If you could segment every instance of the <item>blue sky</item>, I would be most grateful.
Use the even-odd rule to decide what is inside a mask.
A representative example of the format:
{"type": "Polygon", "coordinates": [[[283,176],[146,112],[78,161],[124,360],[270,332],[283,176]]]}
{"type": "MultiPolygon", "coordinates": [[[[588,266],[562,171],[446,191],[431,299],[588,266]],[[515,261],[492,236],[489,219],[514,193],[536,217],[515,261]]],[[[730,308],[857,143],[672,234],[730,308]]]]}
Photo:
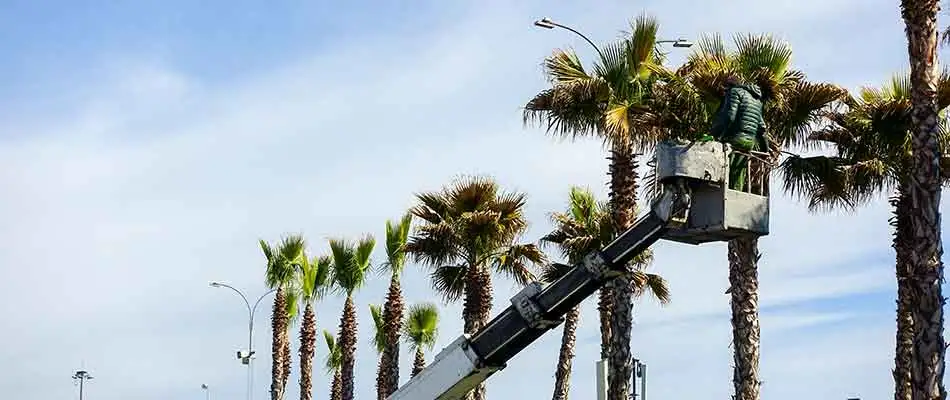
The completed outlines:
{"type": "MultiPolygon", "coordinates": [[[[258,239],[276,240],[285,232],[304,232],[314,253],[326,251],[326,237],[383,233],[384,220],[400,216],[418,191],[436,189],[458,174],[489,174],[508,188],[527,192],[531,229],[524,239],[533,242],[549,227],[545,215],[564,206],[569,184],[589,186],[605,197],[606,161],[597,141],[561,142],[521,123],[520,106],[545,85],[538,64],[555,47],[573,46],[589,57],[586,44],[565,32],[534,29],[530,22],[544,15],[574,26],[600,43],[614,38],[643,9],[660,18],[661,36],[695,38],[703,32],[773,32],[792,43],[796,65],[813,79],[832,81],[851,88],[882,83],[906,65],[906,47],[897,6],[880,0],[737,0],[730,8],[677,0],[640,2],[598,1],[579,6],[568,2],[353,2],[346,6],[313,1],[255,2],[246,1],[32,2],[10,0],[0,7],[0,219],[0,314],[3,318],[0,353],[0,392],[20,400],[67,398],[76,392],[68,376],[83,364],[98,378],[86,388],[92,399],[199,398],[201,383],[209,384],[216,399],[244,396],[245,370],[232,357],[246,338],[241,301],[231,293],[207,287],[209,280],[226,281],[255,295],[264,292],[258,239]]],[[[812,215],[793,199],[775,197],[771,235],[762,240],[761,289],[764,393],[767,398],[887,399],[891,384],[894,288],[887,207],[882,200],[855,213],[812,215]]],[[[647,298],[637,306],[633,351],[650,365],[649,394],[665,398],[726,398],[732,387],[725,246],[659,243],[654,268],[671,282],[674,302],[663,309],[647,298]]],[[[489,391],[505,398],[548,398],[560,332],[552,332],[490,380],[489,391]]],[[[358,397],[372,397],[376,360],[367,344],[371,323],[366,304],[383,302],[386,279],[375,278],[357,295],[362,346],[357,361],[358,397]]],[[[599,335],[593,303],[584,305],[571,397],[591,398],[599,335]]],[[[255,370],[255,398],[266,398],[269,330],[265,313],[259,316],[254,344],[261,357],[255,370]]],[[[411,266],[403,284],[410,302],[436,300],[420,267],[411,266]]],[[[318,306],[318,326],[335,331],[343,301],[330,297],[318,306]]],[[[445,306],[439,348],[460,333],[459,305],[445,306]]],[[[513,292],[512,283],[497,280],[495,304],[499,310],[513,292]]],[[[327,376],[317,374],[315,398],[326,398],[327,376]]]]}

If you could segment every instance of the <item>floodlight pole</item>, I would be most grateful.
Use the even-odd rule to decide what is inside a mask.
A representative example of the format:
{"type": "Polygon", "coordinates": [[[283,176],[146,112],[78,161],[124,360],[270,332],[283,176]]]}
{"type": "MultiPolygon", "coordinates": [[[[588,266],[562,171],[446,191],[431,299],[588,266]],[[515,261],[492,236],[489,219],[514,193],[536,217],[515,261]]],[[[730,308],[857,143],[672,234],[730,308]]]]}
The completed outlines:
{"type": "Polygon", "coordinates": [[[82,370],[77,370],[72,377],[73,381],[78,380],[79,382],[79,400],[83,400],[84,392],[84,381],[93,379],[93,376],[90,375],[88,371],[82,370]]]}

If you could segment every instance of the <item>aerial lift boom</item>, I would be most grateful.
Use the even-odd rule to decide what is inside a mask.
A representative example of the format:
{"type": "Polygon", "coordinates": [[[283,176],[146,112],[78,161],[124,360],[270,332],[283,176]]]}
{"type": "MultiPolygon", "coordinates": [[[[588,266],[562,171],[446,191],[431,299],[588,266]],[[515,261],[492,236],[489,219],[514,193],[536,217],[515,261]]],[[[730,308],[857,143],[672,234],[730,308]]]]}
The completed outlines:
{"type": "Polygon", "coordinates": [[[548,331],[561,323],[565,314],[625,270],[630,261],[661,238],[692,244],[729,240],[740,235],[766,236],[768,223],[768,193],[756,193],[728,189],[727,165],[729,146],[720,143],[686,144],[665,142],[658,145],[655,174],[663,189],[649,211],[604,248],[590,253],[562,277],[546,286],[534,281],[512,297],[510,306],[475,333],[462,335],[439,353],[431,364],[390,396],[388,400],[459,400],[494,373],[504,368],[507,362],[548,331]]]}

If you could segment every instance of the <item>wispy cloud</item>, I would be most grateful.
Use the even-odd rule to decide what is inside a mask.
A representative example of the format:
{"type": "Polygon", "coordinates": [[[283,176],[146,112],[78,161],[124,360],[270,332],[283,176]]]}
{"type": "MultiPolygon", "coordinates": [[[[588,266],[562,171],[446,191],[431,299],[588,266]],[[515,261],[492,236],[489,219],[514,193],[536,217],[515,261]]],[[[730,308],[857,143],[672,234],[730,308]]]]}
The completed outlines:
{"type": "MultiPolygon", "coordinates": [[[[532,30],[530,20],[546,14],[590,31],[592,37],[609,39],[640,9],[607,2],[583,11],[566,5],[491,3],[469,6],[466,17],[395,35],[372,31],[270,63],[279,67],[222,66],[233,79],[206,79],[177,64],[174,57],[148,56],[137,48],[105,58],[95,74],[64,86],[55,113],[10,115],[0,130],[0,238],[6,245],[0,255],[0,313],[5,319],[0,341],[17,345],[0,348],[0,359],[13,361],[0,369],[0,391],[22,400],[70,396],[68,372],[83,362],[99,376],[88,389],[100,399],[187,397],[208,382],[219,398],[242,396],[245,373],[232,354],[244,344],[244,313],[234,294],[207,288],[208,280],[224,280],[260,294],[263,261],[255,242],[260,238],[275,240],[284,232],[302,231],[319,253],[327,236],[381,233],[384,220],[402,214],[416,191],[436,189],[460,173],[493,174],[503,185],[529,193],[530,241],[547,229],[546,214],[563,206],[569,184],[589,185],[604,196],[605,160],[598,142],[562,143],[521,125],[519,106],[544,85],[537,64],[553,47],[581,43],[566,34],[532,30]]],[[[723,245],[688,246],[663,242],[656,247],[656,270],[671,281],[674,303],[662,309],[646,299],[638,306],[635,351],[650,364],[651,397],[725,397],[730,389],[727,266],[723,245]]],[[[885,204],[878,203],[854,215],[817,216],[788,199],[774,199],[772,234],[762,240],[762,307],[795,306],[871,292],[892,297],[885,204]]],[[[763,373],[769,398],[795,398],[797,382],[808,381],[818,397],[845,397],[857,389],[865,400],[885,391],[892,324],[888,313],[856,316],[851,310],[792,310],[763,313],[763,373]],[[810,359],[839,359],[808,370],[803,364],[810,359]]],[[[862,38],[838,31],[835,23],[857,12],[866,17],[863,23],[894,28],[897,11],[844,0],[797,2],[788,9],[745,0],[727,8],[712,4],[658,3],[648,8],[664,22],[664,32],[691,37],[704,30],[775,31],[789,38],[804,69],[833,80],[886,79],[892,71],[891,64],[874,63],[874,54],[902,54],[900,37],[868,51],[862,38]],[[835,35],[855,65],[823,69],[820,61],[832,44],[814,43],[816,35],[835,35]],[[727,27],[738,8],[749,17],[727,27]]],[[[490,391],[536,398],[550,389],[560,332],[552,332],[491,380],[490,391]]],[[[589,302],[584,307],[572,395],[586,399],[593,391],[593,360],[599,354],[595,311],[589,302]]],[[[266,301],[257,321],[257,394],[266,392],[269,332],[266,301]]],[[[408,302],[434,301],[425,271],[409,268],[404,285],[408,302]]],[[[358,397],[371,397],[375,360],[371,348],[363,345],[358,355],[358,397]]],[[[319,328],[335,331],[342,303],[332,297],[318,307],[319,328]]],[[[445,308],[440,347],[461,331],[458,305],[445,308]]],[[[359,309],[382,298],[386,281],[377,278],[358,294],[359,309]]],[[[513,290],[509,282],[497,282],[495,308],[503,307],[513,290]]],[[[367,341],[371,320],[361,314],[361,344],[367,341]]],[[[319,378],[318,399],[327,387],[319,378]]]]}

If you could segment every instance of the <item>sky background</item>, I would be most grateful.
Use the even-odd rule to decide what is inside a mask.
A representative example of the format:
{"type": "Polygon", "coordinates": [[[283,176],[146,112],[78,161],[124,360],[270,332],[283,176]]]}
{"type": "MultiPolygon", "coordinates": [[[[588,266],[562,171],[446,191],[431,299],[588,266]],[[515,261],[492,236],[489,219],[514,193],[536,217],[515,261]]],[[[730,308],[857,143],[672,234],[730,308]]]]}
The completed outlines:
{"type": "MultiPolygon", "coordinates": [[[[505,188],[527,192],[531,229],[523,240],[534,241],[550,228],[546,214],[564,208],[569,185],[589,186],[605,197],[606,156],[597,141],[563,142],[522,124],[520,107],[545,85],[539,62],[556,47],[572,46],[590,60],[587,44],[565,31],[536,29],[531,22],[543,15],[575,27],[600,44],[614,39],[641,10],[659,17],[662,38],[696,38],[703,32],[772,32],[791,42],[795,64],[812,78],[852,87],[880,84],[907,65],[906,46],[897,3],[880,0],[736,0],[727,5],[676,0],[636,2],[496,1],[465,2],[277,1],[45,1],[5,0],[0,8],[0,270],[0,392],[4,398],[23,400],[65,399],[78,396],[70,374],[84,366],[97,378],[86,386],[87,399],[202,399],[201,383],[210,385],[213,398],[244,398],[246,370],[233,355],[246,341],[246,314],[240,299],[232,292],[207,287],[210,280],[226,281],[255,297],[265,291],[258,239],[277,240],[286,232],[304,233],[314,254],[325,252],[327,237],[383,236],[385,219],[401,216],[419,191],[436,190],[459,174],[493,175],[505,188]]],[[[762,392],[767,399],[891,399],[895,287],[886,202],[880,201],[856,212],[812,215],[796,200],[778,196],[772,202],[772,234],[761,241],[762,392]]],[[[731,391],[731,358],[725,246],[659,243],[653,270],[669,279],[674,302],[663,309],[649,298],[637,304],[632,349],[648,365],[650,398],[727,398],[731,391]]],[[[549,399],[561,329],[547,334],[488,383],[492,398],[549,399]]],[[[360,345],[356,374],[358,399],[374,397],[376,357],[368,343],[372,324],[366,304],[383,302],[387,278],[375,277],[357,294],[360,345]]],[[[592,398],[599,338],[593,301],[584,304],[572,382],[572,399],[592,398]]],[[[257,319],[254,399],[267,399],[270,331],[268,297],[257,319]]],[[[422,269],[412,264],[402,281],[408,303],[437,300],[422,269]]],[[[319,328],[336,331],[343,302],[331,296],[317,306],[319,328]]],[[[438,349],[461,333],[460,306],[445,306],[438,349]]],[[[496,311],[504,307],[515,287],[500,278],[496,283],[496,311]]],[[[320,371],[315,378],[315,399],[326,399],[329,378],[320,371]]],[[[288,400],[298,396],[295,372],[289,385],[288,400]]],[[[403,353],[403,379],[407,378],[412,357],[403,353]]],[[[677,64],[685,53],[674,48],[670,63],[677,64]]],[[[318,344],[318,364],[327,352],[318,344]]]]}

